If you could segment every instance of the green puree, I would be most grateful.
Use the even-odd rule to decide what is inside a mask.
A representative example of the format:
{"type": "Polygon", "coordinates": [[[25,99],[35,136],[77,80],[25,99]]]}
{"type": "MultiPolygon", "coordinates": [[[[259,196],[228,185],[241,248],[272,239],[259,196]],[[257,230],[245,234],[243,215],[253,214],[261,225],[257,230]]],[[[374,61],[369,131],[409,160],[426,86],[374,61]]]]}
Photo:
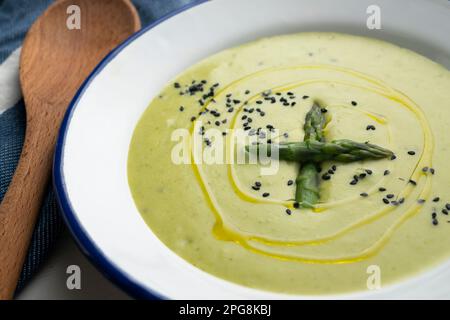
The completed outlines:
{"type": "Polygon", "coordinates": [[[334,33],[302,33],[264,39],[221,52],[198,63],[177,77],[153,100],[137,125],[130,146],[128,164],[129,185],[138,210],[150,228],[166,246],[198,268],[224,279],[249,287],[292,294],[324,294],[366,290],[372,264],[381,268],[381,286],[413,276],[442,262],[450,257],[450,218],[444,213],[450,198],[450,172],[446,169],[450,151],[450,139],[447,131],[450,121],[450,72],[441,66],[415,53],[378,40],[334,33]],[[391,150],[396,156],[347,163],[331,160],[320,162],[319,197],[311,209],[295,205],[296,183],[302,164],[292,161],[281,161],[275,175],[261,175],[261,164],[175,164],[172,160],[173,149],[180,141],[171,139],[174,130],[184,128],[201,137],[205,149],[216,146],[207,129],[213,128],[223,132],[233,127],[254,133],[259,128],[279,129],[279,142],[302,142],[305,136],[302,124],[315,101],[326,108],[327,122],[323,129],[324,141],[347,139],[374,144],[391,150]],[[201,120],[203,128],[192,129],[201,120]]]}

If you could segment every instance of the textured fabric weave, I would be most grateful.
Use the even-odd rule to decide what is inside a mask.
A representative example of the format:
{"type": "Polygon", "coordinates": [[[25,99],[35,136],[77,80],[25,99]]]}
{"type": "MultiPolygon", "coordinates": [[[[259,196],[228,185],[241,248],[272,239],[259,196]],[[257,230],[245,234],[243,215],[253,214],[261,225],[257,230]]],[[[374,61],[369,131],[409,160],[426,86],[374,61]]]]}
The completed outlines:
{"type": "MultiPolygon", "coordinates": [[[[6,60],[11,53],[21,45],[27,31],[34,21],[53,1],[49,0],[0,0],[0,65],[6,60]]],[[[23,270],[20,279],[17,290],[21,289],[38,269],[50,251],[53,245],[64,226],[55,199],[53,191],[50,184],[41,210],[23,270]]],[[[0,115],[0,201],[2,200],[12,177],[18,161],[23,143],[25,130],[25,107],[22,99],[0,115]]],[[[133,0],[140,15],[143,27],[144,26],[187,4],[197,2],[197,0],[133,0]]],[[[0,88],[0,97],[6,88],[0,88]]]]}

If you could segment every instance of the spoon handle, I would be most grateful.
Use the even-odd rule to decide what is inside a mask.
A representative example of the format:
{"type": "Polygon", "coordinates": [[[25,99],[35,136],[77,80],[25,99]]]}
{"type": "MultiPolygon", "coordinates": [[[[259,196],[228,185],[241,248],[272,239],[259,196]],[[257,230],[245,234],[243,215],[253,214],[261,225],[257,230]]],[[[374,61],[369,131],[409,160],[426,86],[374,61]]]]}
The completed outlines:
{"type": "Polygon", "coordinates": [[[62,117],[61,113],[44,112],[44,116],[52,119],[40,119],[36,121],[28,119],[24,145],[19,162],[11,182],[3,200],[0,205],[0,299],[12,299],[27,252],[37,216],[45,193],[51,171],[52,161],[52,156],[58,128],[62,117]]]}

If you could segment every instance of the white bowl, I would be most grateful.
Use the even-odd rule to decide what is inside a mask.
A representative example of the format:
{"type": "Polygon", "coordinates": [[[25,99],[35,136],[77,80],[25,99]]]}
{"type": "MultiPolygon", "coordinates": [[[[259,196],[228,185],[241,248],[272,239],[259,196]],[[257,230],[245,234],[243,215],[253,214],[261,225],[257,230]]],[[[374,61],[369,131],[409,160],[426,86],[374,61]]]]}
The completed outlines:
{"type": "MultiPolygon", "coordinates": [[[[450,66],[450,39],[448,35],[450,28],[450,4],[444,0],[377,0],[376,4],[381,8],[382,30],[369,30],[366,26],[367,8],[374,1],[358,0],[214,0],[188,6],[169,16],[165,17],[134,35],[107,56],[84,83],[72,102],[63,123],[57,145],[54,167],[54,183],[66,222],[83,250],[100,270],[132,295],[143,298],[206,299],[251,299],[310,298],[306,296],[291,296],[247,288],[215,277],[196,268],[176,255],[157,238],[144,222],[134,204],[127,182],[127,157],[130,140],[137,121],[152,99],[167,82],[190,65],[218,51],[265,36],[305,31],[334,31],[380,38],[414,50],[446,66],[450,66]]],[[[450,262],[409,280],[374,291],[319,297],[326,298],[450,298],[450,262]]]]}

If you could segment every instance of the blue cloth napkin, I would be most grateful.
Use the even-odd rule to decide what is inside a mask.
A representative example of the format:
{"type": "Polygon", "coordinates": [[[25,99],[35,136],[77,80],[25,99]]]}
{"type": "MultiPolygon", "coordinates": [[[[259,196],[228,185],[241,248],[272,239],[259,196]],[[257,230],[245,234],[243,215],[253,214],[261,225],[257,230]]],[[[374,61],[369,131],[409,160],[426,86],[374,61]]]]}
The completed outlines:
{"type": "MultiPolygon", "coordinates": [[[[34,21],[53,1],[49,0],[0,0],[0,202],[2,200],[14,173],[20,154],[23,143],[25,130],[25,109],[23,99],[21,98],[18,80],[18,59],[20,52],[20,47],[27,31],[34,21]]],[[[47,186],[48,189],[32,239],[27,258],[16,291],[20,291],[37,270],[48,254],[61,231],[64,227],[51,185],[47,186]]],[[[143,27],[148,24],[175,10],[191,3],[199,2],[196,0],[132,0],[140,15],[143,27]]]]}

